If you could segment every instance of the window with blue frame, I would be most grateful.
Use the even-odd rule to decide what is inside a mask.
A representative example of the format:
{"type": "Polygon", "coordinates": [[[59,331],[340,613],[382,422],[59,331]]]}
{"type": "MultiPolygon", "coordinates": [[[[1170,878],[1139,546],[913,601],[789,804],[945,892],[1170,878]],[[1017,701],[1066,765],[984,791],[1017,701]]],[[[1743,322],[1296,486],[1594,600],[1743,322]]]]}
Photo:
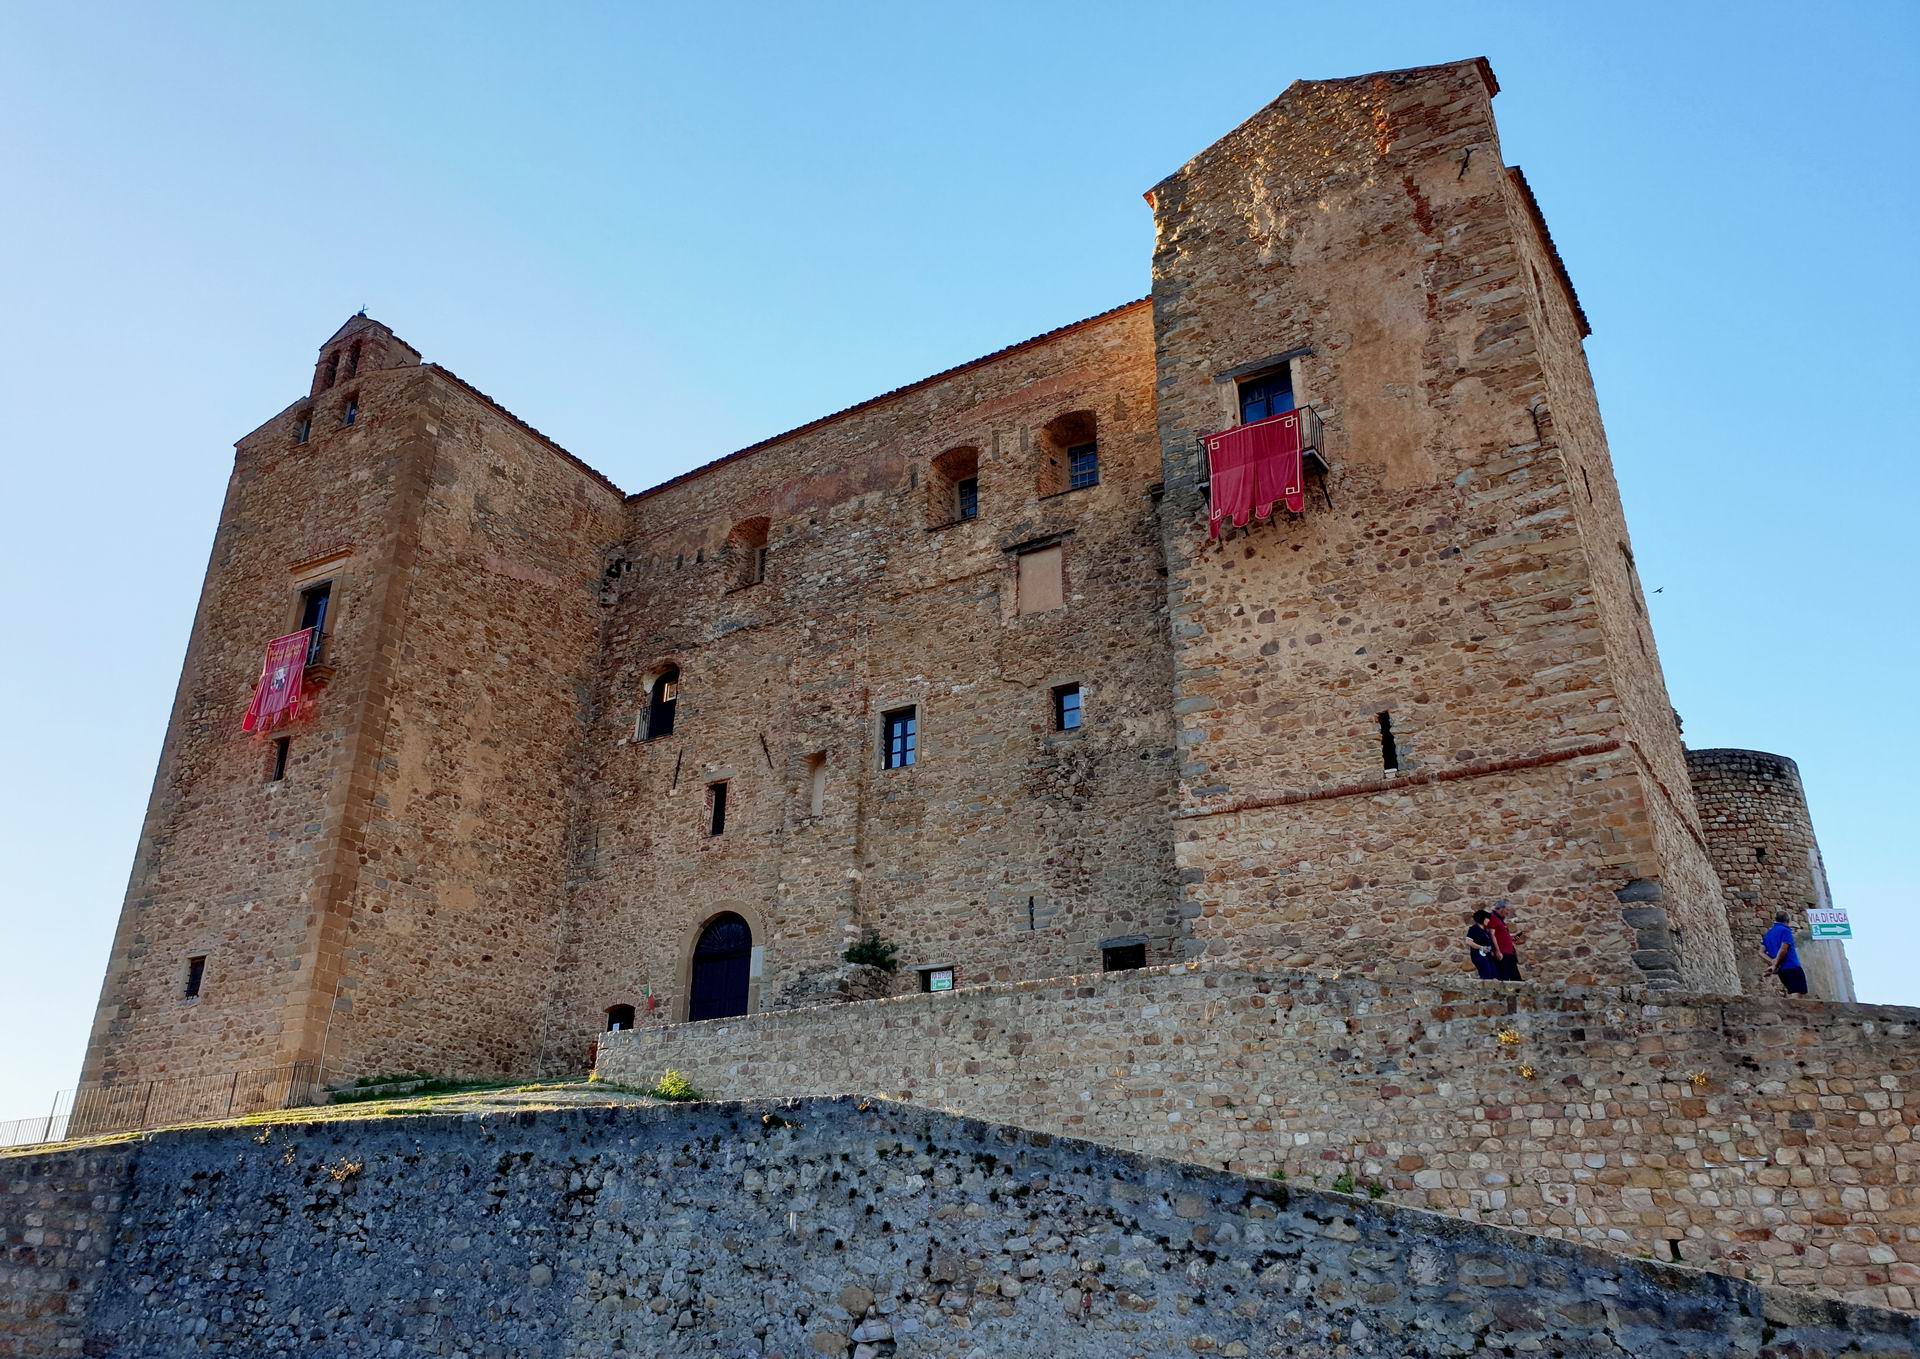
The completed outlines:
{"type": "Polygon", "coordinates": [[[1295,407],[1289,364],[1277,369],[1243,381],[1239,385],[1241,424],[1250,424],[1292,411],[1295,407]]]}
{"type": "Polygon", "coordinates": [[[1054,703],[1054,725],[1056,730],[1066,732],[1077,730],[1081,727],[1083,719],[1082,690],[1080,684],[1069,684],[1056,687],[1053,691],[1054,703]]]}
{"type": "Polygon", "coordinates": [[[917,708],[907,707],[883,713],[883,768],[890,769],[912,766],[916,762],[917,746],[917,708]]]}
{"type": "Polygon", "coordinates": [[[959,481],[955,486],[958,518],[963,521],[976,519],[978,512],[978,478],[969,477],[959,481]]]}
{"type": "Polygon", "coordinates": [[[1069,490],[1081,489],[1098,484],[1099,478],[1098,444],[1090,442],[1076,445],[1067,450],[1069,469],[1069,490]]]}

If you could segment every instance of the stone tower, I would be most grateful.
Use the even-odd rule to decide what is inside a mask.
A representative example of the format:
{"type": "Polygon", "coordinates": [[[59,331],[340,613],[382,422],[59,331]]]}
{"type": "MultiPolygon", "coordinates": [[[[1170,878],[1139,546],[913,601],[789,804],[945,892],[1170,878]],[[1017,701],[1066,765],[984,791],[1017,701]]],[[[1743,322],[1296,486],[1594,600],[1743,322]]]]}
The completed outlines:
{"type": "Polygon", "coordinates": [[[240,440],[83,1072],[89,1085],[308,1061],[328,1070],[519,1070],[531,1059],[555,936],[569,790],[566,774],[597,634],[601,545],[614,537],[619,494],[537,434],[362,314],[351,319],[321,348],[309,394],[240,440]],[[325,684],[283,748],[242,735],[239,720],[269,639],[296,630],[322,590],[327,601],[313,677],[325,684]]]}
{"type": "Polygon", "coordinates": [[[1153,288],[1180,777],[1174,839],[1196,951],[1347,968],[1458,972],[1465,912],[1504,897],[1512,903],[1530,978],[1738,989],[1728,930],[1650,632],[1582,344],[1588,325],[1523,176],[1503,163],[1490,103],[1498,88],[1484,60],[1351,79],[1301,82],[1151,191],[1157,230],[1153,288]],[[1241,422],[1244,402],[1266,400],[1279,385],[1323,417],[1329,475],[1297,519],[1255,524],[1210,548],[1196,439],[1241,422]]]}
{"type": "Polygon", "coordinates": [[[1798,936],[1796,946],[1806,972],[1810,994],[1820,999],[1854,1000],[1853,982],[1841,940],[1808,938],[1805,911],[1832,906],[1824,864],[1814,831],[1797,764],[1787,757],[1747,749],[1687,750],[1687,766],[1713,858],[1725,890],[1726,907],[1743,987],[1751,993],[1772,994],[1779,983],[1767,974],[1762,940],[1778,911],[1787,911],[1798,936]]]}

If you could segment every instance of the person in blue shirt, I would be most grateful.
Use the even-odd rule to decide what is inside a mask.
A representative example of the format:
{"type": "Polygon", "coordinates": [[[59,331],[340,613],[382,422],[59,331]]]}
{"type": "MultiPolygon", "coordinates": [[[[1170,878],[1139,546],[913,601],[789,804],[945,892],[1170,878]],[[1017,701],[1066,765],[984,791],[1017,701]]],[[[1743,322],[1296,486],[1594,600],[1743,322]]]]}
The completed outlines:
{"type": "Polygon", "coordinates": [[[1775,922],[1763,939],[1763,949],[1769,961],[1769,971],[1778,975],[1788,995],[1807,995],[1808,989],[1805,974],[1798,957],[1794,942],[1794,935],[1786,911],[1778,911],[1775,917],[1775,922]]]}

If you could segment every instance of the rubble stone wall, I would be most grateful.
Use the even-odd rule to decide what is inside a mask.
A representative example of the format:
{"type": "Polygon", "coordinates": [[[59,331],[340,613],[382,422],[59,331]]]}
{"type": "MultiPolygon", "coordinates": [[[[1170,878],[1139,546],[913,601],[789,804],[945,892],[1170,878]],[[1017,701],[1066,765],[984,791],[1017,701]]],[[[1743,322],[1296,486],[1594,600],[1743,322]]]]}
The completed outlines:
{"type": "Polygon", "coordinates": [[[1192,966],[984,988],[611,1035],[599,1055],[604,1078],[647,1085],[670,1067],[716,1098],[854,1093],[880,1095],[1243,1173],[1325,1184],[1344,1172],[1379,1184],[1394,1201],[1768,1281],[1911,1309],[1920,1293],[1919,1012],[1895,1008],[1477,982],[1448,984],[1192,966]]]}
{"type": "Polygon", "coordinates": [[[168,1134],[111,1154],[121,1178],[83,1209],[77,1201],[97,1172],[85,1152],[0,1160],[0,1225],[9,1246],[0,1306],[0,1353],[154,1359],[192,1353],[448,1356],[725,1355],[761,1359],[1012,1356],[1451,1356],[1531,1352],[1570,1356],[1898,1356],[1920,1344],[1914,1317],[1792,1294],[1351,1197],[1133,1156],[1095,1145],[904,1108],[843,1100],[398,1120],[168,1134]]]}

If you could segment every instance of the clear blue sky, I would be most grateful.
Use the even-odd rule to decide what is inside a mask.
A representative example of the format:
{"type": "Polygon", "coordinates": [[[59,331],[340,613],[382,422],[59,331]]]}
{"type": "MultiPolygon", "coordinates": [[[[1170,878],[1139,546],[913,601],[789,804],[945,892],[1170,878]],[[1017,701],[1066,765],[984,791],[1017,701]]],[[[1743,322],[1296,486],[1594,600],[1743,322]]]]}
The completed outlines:
{"type": "Polygon", "coordinates": [[[1338,76],[1487,54],[1505,87],[1496,104],[1508,160],[1526,167],[1597,331],[1588,345],[1669,682],[1692,744],[1767,748],[1799,759],[1839,903],[1854,912],[1854,969],[1863,998],[1920,1003],[1914,753],[1917,550],[1914,117],[1920,6],[1900,5],[1276,5],[783,6],[0,6],[0,446],[6,472],[0,554],[0,1118],[29,1114],[76,1077],[236,439],[305,391],[316,346],[362,304],[423,351],[476,383],[630,489],[894,386],[1148,291],[1151,223],[1140,193],[1300,77],[1338,76]]]}

